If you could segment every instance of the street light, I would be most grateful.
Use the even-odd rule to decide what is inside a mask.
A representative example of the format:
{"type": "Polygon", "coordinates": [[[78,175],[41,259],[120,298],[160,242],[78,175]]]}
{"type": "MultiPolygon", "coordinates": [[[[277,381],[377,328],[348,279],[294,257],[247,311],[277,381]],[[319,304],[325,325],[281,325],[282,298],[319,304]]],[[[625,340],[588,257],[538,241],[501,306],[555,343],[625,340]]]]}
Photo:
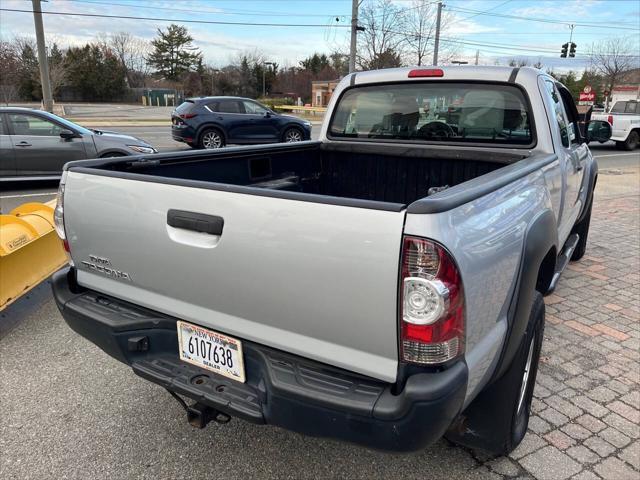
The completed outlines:
{"type": "Polygon", "coordinates": [[[275,63],[271,62],[263,62],[263,94],[263,98],[266,97],[266,78],[265,76],[266,72],[266,68],[264,68],[264,66],[268,65],[275,66],[275,63]]]}

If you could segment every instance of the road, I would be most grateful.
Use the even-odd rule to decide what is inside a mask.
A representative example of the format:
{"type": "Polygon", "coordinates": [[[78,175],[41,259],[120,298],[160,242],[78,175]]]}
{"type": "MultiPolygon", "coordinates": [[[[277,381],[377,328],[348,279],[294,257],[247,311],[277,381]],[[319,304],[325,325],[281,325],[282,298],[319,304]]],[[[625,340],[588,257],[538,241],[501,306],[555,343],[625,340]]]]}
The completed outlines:
{"type": "MultiPolygon", "coordinates": [[[[631,398],[624,374],[638,369],[623,362],[637,357],[637,342],[619,345],[600,337],[597,331],[576,339],[577,332],[562,322],[566,312],[556,303],[549,306],[544,356],[533,406],[535,417],[525,441],[510,457],[495,459],[451,445],[443,439],[425,451],[410,455],[390,455],[324,439],[306,437],[269,426],[259,427],[234,419],[227,425],[212,424],[200,431],[190,427],[180,406],[161,388],[138,378],[131,371],[70,330],[62,320],[45,283],[0,314],[0,325],[13,327],[0,332],[0,479],[90,478],[95,479],[234,478],[367,478],[491,479],[512,478],[565,478],[585,468],[583,478],[596,478],[589,469],[612,473],[611,479],[638,478],[620,458],[633,462],[628,438],[613,427],[621,428],[631,437],[635,431],[608,407],[624,413],[625,398],[631,398]],[[589,428],[600,431],[584,443],[596,449],[601,457],[586,448],[564,450],[577,441],[561,432],[560,428],[573,435],[581,435],[587,430],[572,422],[549,433],[549,422],[576,417],[583,411],[575,406],[603,394],[603,386],[593,390],[580,373],[568,378],[566,372],[578,371],[579,365],[587,365],[606,348],[613,348],[603,362],[612,363],[605,402],[583,404],[610,426],[586,414],[589,428]],[[568,454],[593,455],[579,465],[568,454]],[[561,380],[575,386],[566,389],[561,380]],[[576,397],[574,404],[563,399],[576,397]]],[[[593,270],[592,275],[618,275],[610,289],[580,271],[595,260],[577,263],[561,282],[552,302],[588,302],[595,297],[606,309],[625,305],[616,295],[637,288],[637,232],[637,207],[624,203],[630,198],[637,200],[639,155],[621,154],[610,147],[595,147],[602,174],[598,186],[589,253],[613,265],[605,270],[593,270]],[[622,271],[623,260],[629,273],[622,271]],[[573,284],[582,285],[576,293],[573,284]]],[[[53,187],[25,186],[17,192],[36,194],[53,187]]],[[[604,367],[592,376],[602,381],[604,367]]],[[[629,335],[608,328],[622,339],[629,335]]]]}

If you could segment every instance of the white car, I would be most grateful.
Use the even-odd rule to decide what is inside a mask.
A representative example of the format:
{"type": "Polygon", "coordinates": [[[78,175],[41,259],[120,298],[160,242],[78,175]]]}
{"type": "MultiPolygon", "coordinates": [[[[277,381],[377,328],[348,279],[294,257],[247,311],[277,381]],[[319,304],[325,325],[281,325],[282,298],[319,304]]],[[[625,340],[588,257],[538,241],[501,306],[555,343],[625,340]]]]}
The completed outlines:
{"type": "Polygon", "coordinates": [[[616,102],[608,113],[593,114],[592,120],[604,120],[611,124],[612,128],[612,133],[611,140],[615,140],[617,148],[627,150],[634,150],[640,143],[640,103],[636,100],[631,100],[627,101],[620,101],[616,102]]]}

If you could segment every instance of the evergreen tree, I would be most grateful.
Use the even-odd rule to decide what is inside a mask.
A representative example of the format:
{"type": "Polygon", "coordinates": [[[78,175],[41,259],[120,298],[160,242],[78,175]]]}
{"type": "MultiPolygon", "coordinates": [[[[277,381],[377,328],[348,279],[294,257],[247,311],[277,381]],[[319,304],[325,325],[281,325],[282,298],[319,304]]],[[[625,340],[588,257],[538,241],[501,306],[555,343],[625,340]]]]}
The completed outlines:
{"type": "Polygon", "coordinates": [[[88,44],[83,47],[72,47],[67,50],[64,63],[69,85],[75,89],[81,95],[84,100],[111,100],[118,97],[123,91],[125,87],[125,71],[120,61],[109,49],[97,44],[88,44]]]}
{"type": "Polygon", "coordinates": [[[148,59],[149,64],[155,68],[157,74],[166,79],[175,81],[179,79],[181,75],[195,68],[201,61],[202,55],[197,48],[192,45],[193,38],[185,27],[174,24],[172,24],[164,31],[158,28],[158,37],[152,41],[153,50],[148,59]]]}
{"type": "Polygon", "coordinates": [[[21,48],[20,57],[20,66],[18,74],[18,93],[21,98],[28,100],[41,99],[41,92],[39,78],[39,66],[34,47],[26,42],[21,48]]]}

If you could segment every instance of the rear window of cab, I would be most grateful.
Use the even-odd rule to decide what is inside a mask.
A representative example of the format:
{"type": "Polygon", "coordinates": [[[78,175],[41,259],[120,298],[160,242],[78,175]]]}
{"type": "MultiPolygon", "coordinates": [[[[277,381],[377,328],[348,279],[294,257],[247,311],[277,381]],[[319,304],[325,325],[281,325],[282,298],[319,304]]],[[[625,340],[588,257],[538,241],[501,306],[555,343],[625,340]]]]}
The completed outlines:
{"type": "Polygon", "coordinates": [[[345,91],[337,104],[328,131],[330,137],[340,139],[364,140],[377,139],[410,141],[430,143],[485,143],[523,146],[533,144],[533,137],[529,107],[522,91],[516,86],[473,83],[427,82],[405,83],[354,87],[345,91]]]}

